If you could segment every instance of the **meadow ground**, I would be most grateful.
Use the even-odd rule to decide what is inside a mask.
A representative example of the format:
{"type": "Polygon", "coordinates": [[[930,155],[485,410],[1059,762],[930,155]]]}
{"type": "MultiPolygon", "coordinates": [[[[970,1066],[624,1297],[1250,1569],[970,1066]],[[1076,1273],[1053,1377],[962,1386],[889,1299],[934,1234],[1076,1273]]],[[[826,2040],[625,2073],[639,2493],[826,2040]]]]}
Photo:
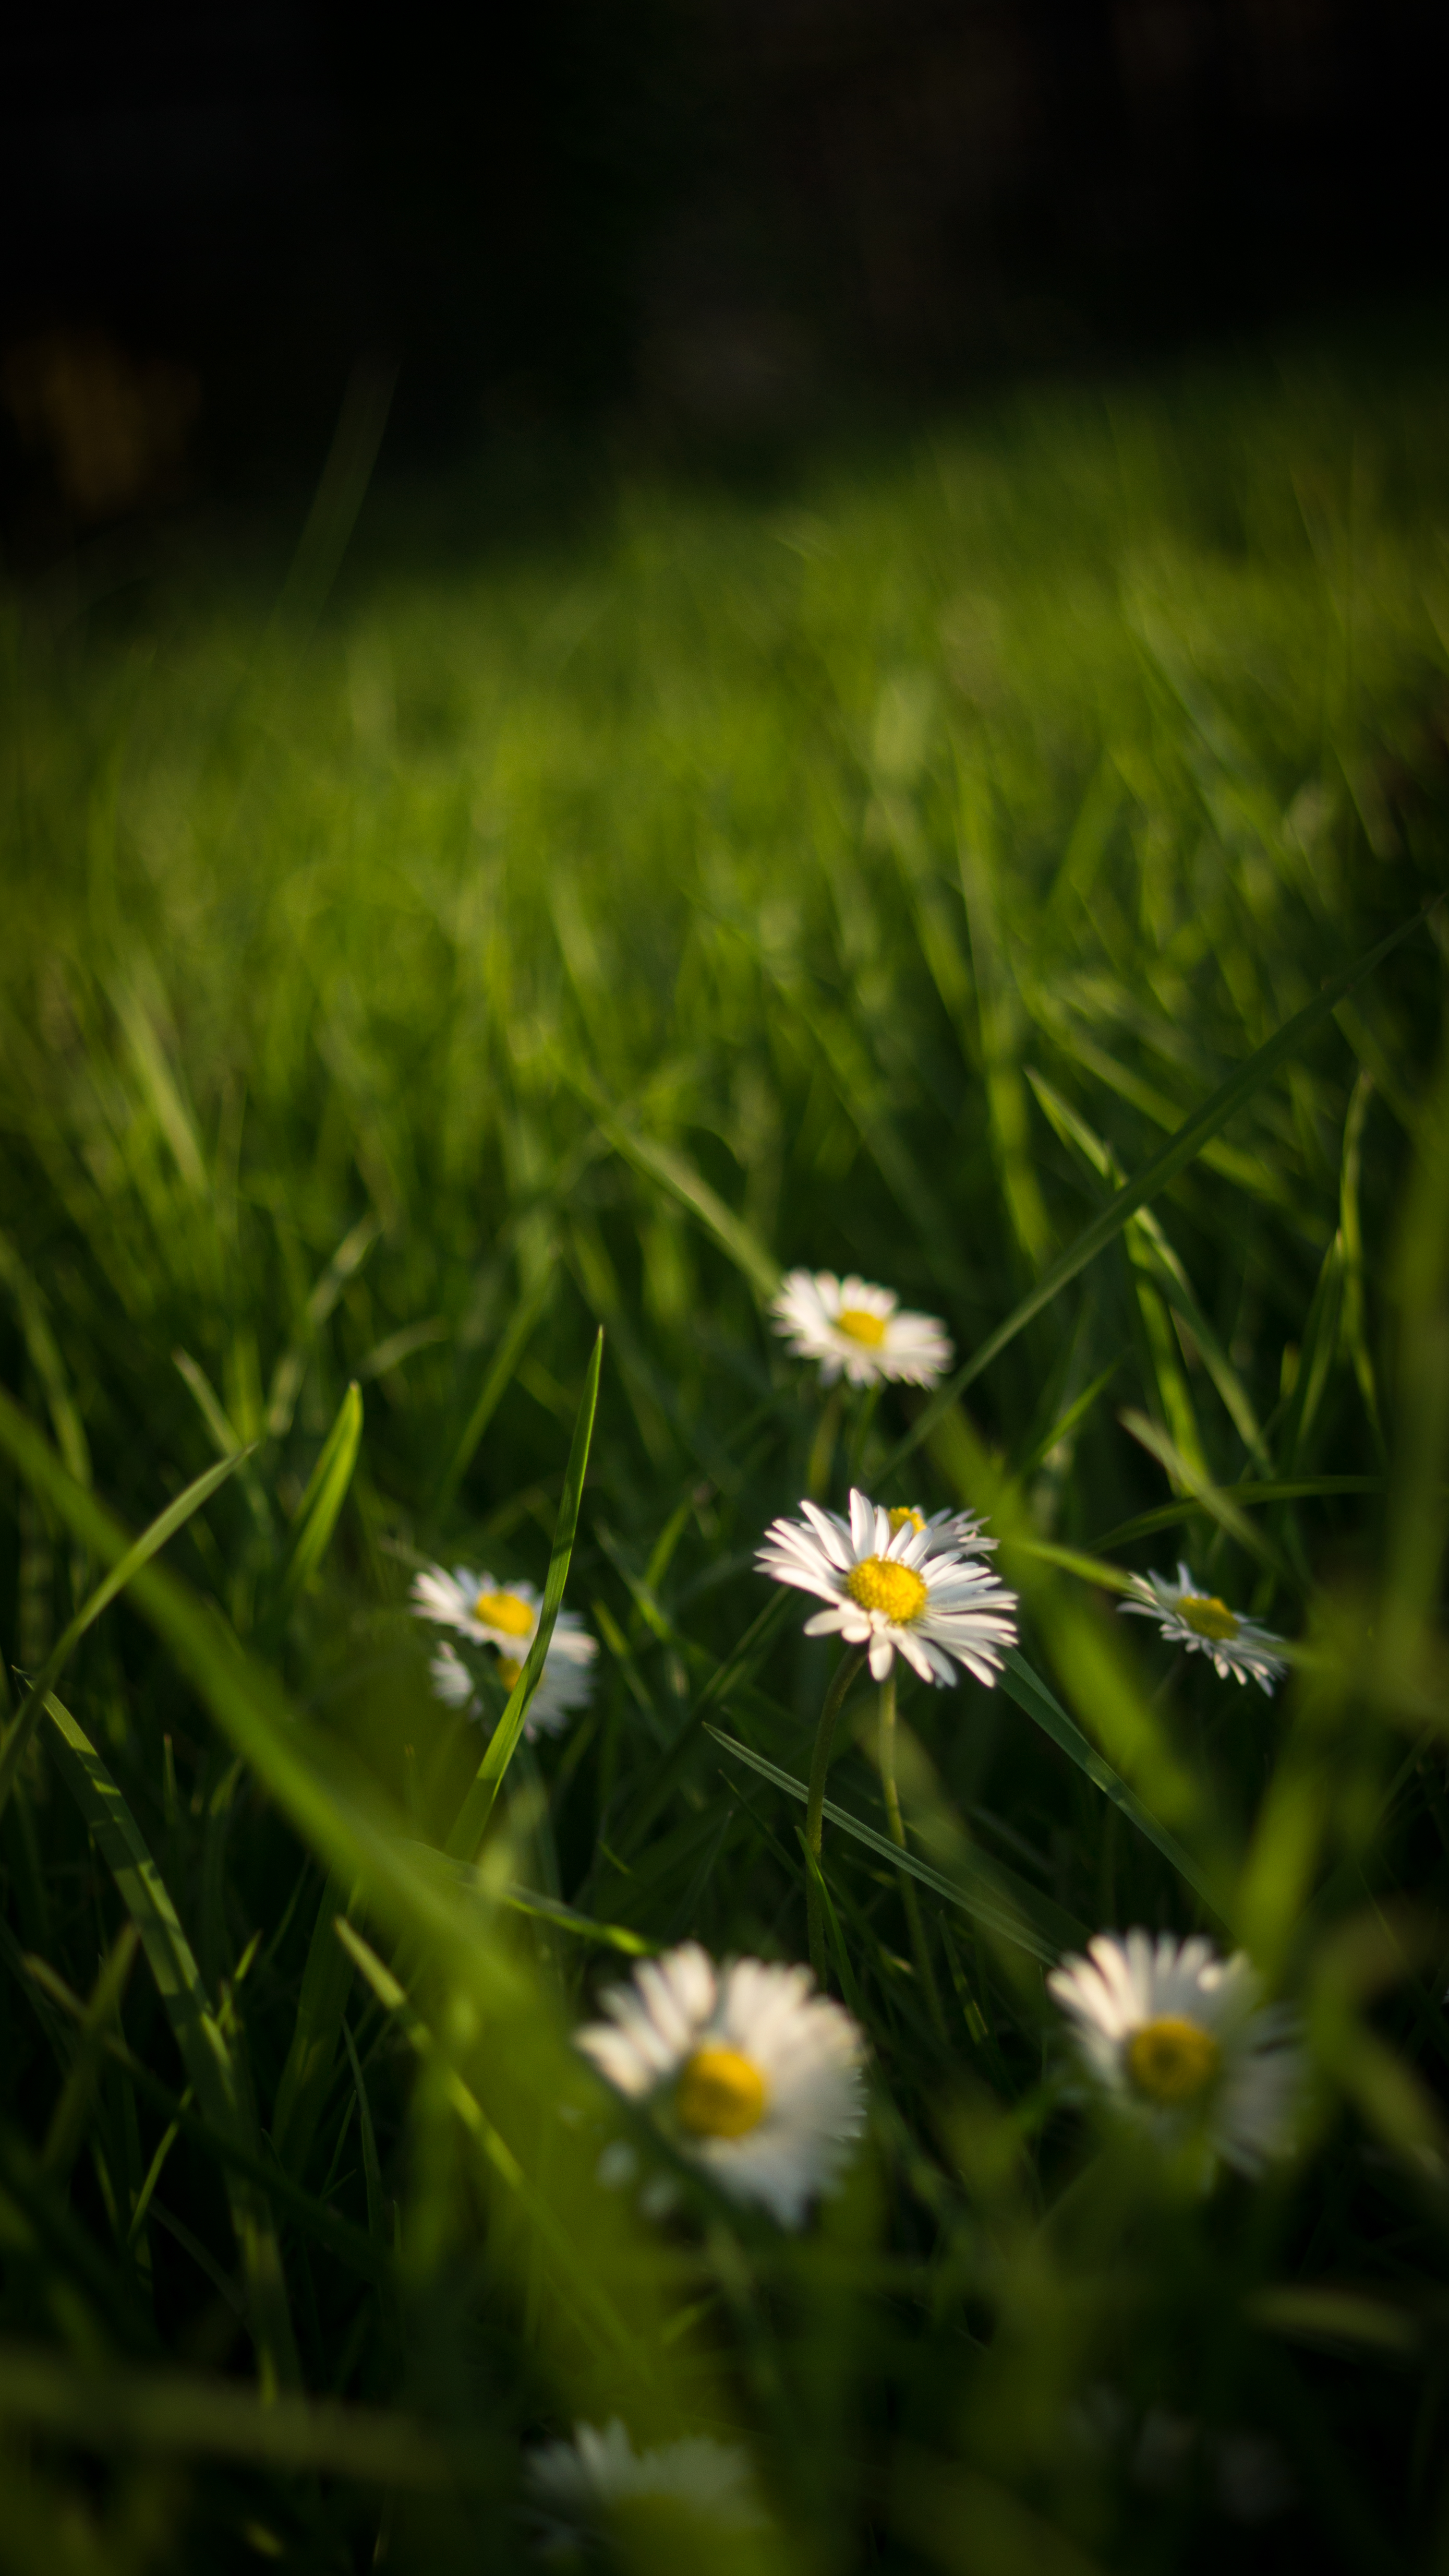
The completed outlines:
{"type": "MultiPolygon", "coordinates": [[[[255,2567],[460,2572],[603,2554],[628,2567],[1057,2576],[1282,2561],[1382,2571],[1446,2563],[1449,2250],[1445,1644],[1438,1623],[1449,1435],[1449,1073],[1440,1042],[1449,779],[1449,368],[1398,343],[1012,398],[865,460],[806,463],[764,497],[622,481],[557,537],[455,547],[472,502],[372,501],[335,585],[350,496],[326,489],[285,587],[218,556],[109,595],[55,582],[6,601],[0,1212],[6,1738],[0,1752],[1,2569],[71,2576],[255,2567]],[[843,1647],[754,1562],[769,1523],[860,1488],[886,1505],[985,1512],[1020,1633],[994,1684],[854,1673],[828,1748],[816,1729],[843,1647]],[[780,1274],[796,1266],[883,1283],[950,1333],[956,1363],[926,1384],[831,1385],[771,1327],[780,1274]],[[1283,2018],[1245,2022],[1192,1961],[1085,2051],[1050,1973],[1096,1933],[1137,1927],[1247,1950],[1283,2018]],[[652,1953],[803,1962],[811,1938],[847,2022],[771,1982],[655,1993],[654,2074],[632,2098],[600,2079],[571,2036],[652,1953]],[[1133,1576],[1192,1570],[1176,1628],[1117,1616],[1133,1576]],[[1233,1676],[1250,1619],[1289,1644],[1275,1690],[1233,1676]],[[462,1566],[457,1626],[416,1615],[414,1582],[462,1566]]],[[[822,1586],[916,1619],[911,1523],[822,1586]]],[[[851,1291],[859,1370],[889,1348],[851,1291]]]]}

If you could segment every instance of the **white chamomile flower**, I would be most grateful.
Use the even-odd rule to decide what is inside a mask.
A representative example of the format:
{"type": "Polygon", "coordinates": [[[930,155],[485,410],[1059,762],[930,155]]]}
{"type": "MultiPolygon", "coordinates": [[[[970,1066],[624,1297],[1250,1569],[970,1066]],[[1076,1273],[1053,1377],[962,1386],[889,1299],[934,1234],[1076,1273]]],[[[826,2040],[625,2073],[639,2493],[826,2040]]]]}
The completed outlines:
{"type": "Polygon", "coordinates": [[[990,1688],[1005,1650],[1016,1643],[1016,1599],[989,1567],[963,1554],[963,1545],[975,1552],[992,1543],[975,1534],[960,1541],[938,1516],[929,1524],[907,1509],[892,1513],[853,1488],[848,1521],[806,1500],[800,1504],[805,1520],[773,1522],[755,1562],[760,1572],[822,1598],[829,1605],[805,1622],[806,1635],[839,1633],[848,1645],[868,1651],[871,1675],[878,1683],[888,1676],[897,1650],[922,1680],[943,1685],[956,1681],[958,1664],[990,1688]]]}
{"type": "Polygon", "coordinates": [[[697,2163],[733,2198],[761,2203],[785,2226],[800,2227],[813,2197],[835,2181],[863,2121],[862,2032],[841,2005],[815,1993],[809,1969],[743,1959],[718,1969],[698,1944],[687,1943],[656,1960],[640,1963],[630,1983],[607,1989],[601,1999],[610,2022],[591,2024],[576,2034],[579,2047],[619,2093],[652,2109],[679,2152],[697,2163]]]}
{"type": "Polygon", "coordinates": [[[1118,1605],[1125,1614],[1155,1617],[1166,1641],[1210,1656],[1220,1678],[1233,1677],[1244,1684],[1250,1676],[1271,1696],[1276,1679],[1288,1669],[1286,1658],[1276,1651],[1285,1641],[1251,1619],[1232,1612],[1219,1597],[1202,1592],[1185,1563],[1179,1563],[1177,1583],[1157,1574],[1130,1577],[1135,1597],[1118,1605]]]}
{"type": "Polygon", "coordinates": [[[1080,2057],[1116,2108],[1141,2123],[1168,2149],[1194,2143],[1245,2173],[1256,2173],[1269,2157],[1289,2153],[1302,2074],[1302,2055],[1292,2043],[1295,2017],[1283,2007],[1262,2005],[1259,1980],[1244,1952],[1222,1961],[1205,1938],[1156,1937],[1138,1929],[1125,1936],[1097,1935],[1089,1944],[1089,1957],[1071,1956],[1049,1975],[1048,1988],[1070,2018],[1080,2057]]]}
{"type": "MultiPolygon", "coordinates": [[[[458,1568],[451,1574],[434,1565],[416,1575],[412,1597],[415,1614],[495,1650],[497,1678],[507,1692],[515,1687],[538,1627],[541,1596],[528,1584],[501,1585],[489,1575],[458,1568]]],[[[590,1699],[597,1644],[576,1614],[559,1609],[524,1731],[528,1739],[557,1732],[590,1699]]],[[[438,1697],[480,1719],[483,1713],[472,1677],[454,1648],[445,1639],[430,1662],[430,1674],[438,1697]]]]}
{"type": "Polygon", "coordinates": [[[748,2455],[705,2436],[690,2437],[636,2454],[626,2427],[617,2417],[601,2430],[589,2424],[576,2425],[573,2439],[544,2445],[525,2456],[525,2481],[545,2552],[559,2554],[620,2520],[635,2521],[641,2507],[657,2518],[660,2507],[671,2520],[706,2523],[713,2531],[753,2532],[762,2528],[765,2520],[748,2455]]]}
{"type": "Polygon", "coordinates": [[[852,1276],[841,1279],[831,1272],[813,1273],[799,1268],[786,1276],[773,1302],[773,1321],[794,1355],[820,1363],[822,1384],[831,1385],[843,1373],[852,1385],[871,1386],[882,1380],[900,1380],[924,1386],[932,1386],[951,1365],[954,1349],[941,1321],[923,1314],[899,1310],[896,1292],[852,1276]]]}

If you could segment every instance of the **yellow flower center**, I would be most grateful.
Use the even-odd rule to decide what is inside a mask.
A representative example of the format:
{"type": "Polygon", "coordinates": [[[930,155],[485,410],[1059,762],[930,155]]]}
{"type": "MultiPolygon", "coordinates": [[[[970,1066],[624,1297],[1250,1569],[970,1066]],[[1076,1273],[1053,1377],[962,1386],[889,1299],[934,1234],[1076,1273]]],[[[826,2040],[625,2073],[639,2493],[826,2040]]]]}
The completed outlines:
{"type": "Polygon", "coordinates": [[[1217,1596],[1185,1596],[1177,1605],[1181,1616],[1197,1635],[1212,1641],[1230,1641],[1238,1636],[1240,1622],[1217,1596]]]}
{"type": "Polygon", "coordinates": [[[890,1507],[888,1515],[892,1537],[908,1526],[919,1532],[923,1532],[926,1526],[924,1518],[918,1508],[905,1506],[890,1507]]]}
{"type": "Polygon", "coordinates": [[[501,1654],[497,1657],[496,1668],[500,1679],[506,1689],[511,1693],[516,1686],[523,1668],[522,1663],[501,1654]]]}
{"type": "Polygon", "coordinates": [[[535,1623],[534,1611],[515,1595],[504,1592],[485,1592],[478,1595],[474,1605],[474,1615],[481,1622],[513,1638],[531,1636],[535,1623]]]}
{"type": "Polygon", "coordinates": [[[681,2127],[696,2137],[733,2139],[746,2135],[758,2125],[767,2104],[767,2084],[758,2067],[742,2053],[728,2046],[708,2045],[697,2050],[684,2065],[675,2094],[675,2112],[681,2127]]]}
{"type": "Polygon", "coordinates": [[[853,1566],[846,1578],[846,1587],[852,1599],[865,1610],[881,1612],[895,1625],[908,1625],[920,1616],[928,1601],[928,1586],[912,1568],[880,1556],[872,1556],[853,1566]]]}
{"type": "Polygon", "coordinates": [[[1127,2071],[1137,2090],[1155,2102],[1169,2106],[1187,2102],[1199,2095],[1217,2073],[1221,2053],[1217,2040],[1198,2024],[1170,2014],[1144,2024],[1131,2036],[1126,2053],[1127,2071]]]}
{"type": "Polygon", "coordinates": [[[879,1348],[885,1339],[888,1319],[873,1312],[856,1308],[842,1308],[836,1318],[837,1329],[867,1348],[879,1348]]]}

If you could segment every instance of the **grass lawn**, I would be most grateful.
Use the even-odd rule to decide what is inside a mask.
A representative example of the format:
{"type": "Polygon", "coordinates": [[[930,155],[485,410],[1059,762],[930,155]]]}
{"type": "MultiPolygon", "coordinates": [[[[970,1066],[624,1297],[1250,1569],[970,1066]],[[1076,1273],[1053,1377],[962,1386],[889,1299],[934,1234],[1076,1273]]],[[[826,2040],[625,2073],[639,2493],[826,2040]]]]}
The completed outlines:
{"type": "MultiPolygon", "coordinates": [[[[220,542],[122,588],[87,566],[5,601],[0,1137],[0,1594],[9,1728],[0,1751],[0,2569],[80,2576],[280,2566],[447,2575],[562,2564],[1042,2576],[1283,2562],[1385,2572],[1444,2563],[1449,2240],[1445,1642],[1438,1622],[1449,1436],[1449,1077],[1439,1039],[1449,787],[1449,365],[1404,337],[1000,400],[893,447],[802,463],[765,493],[623,480],[515,540],[470,538],[479,492],[373,493],[336,579],[349,496],[326,486],[289,575],[220,542]],[[990,1686],[873,1675],[754,1559],[769,1524],[856,1489],[889,1506],[985,1513],[1018,1642],[990,1686]],[[782,1272],[882,1282],[955,1346],[927,1383],[834,1381],[771,1327],[782,1272]],[[1138,1928],[1250,1953],[1268,2002],[1166,1970],[1089,2059],[1050,1974],[1094,1935],[1138,1928]],[[836,2012],[776,1979],[659,1986],[650,2084],[624,2095],[573,2044],[608,1985],[692,1941],[718,1961],[817,1962],[836,2012]],[[1120,1619],[1131,1580],[1185,1564],[1188,1613],[1120,1619]],[[1248,1620],[1288,1645],[1274,1690],[1233,1676],[1248,1620]],[[429,1568],[465,1569],[457,1627],[413,1606],[429,1568]]],[[[925,1581],[910,1525],[835,1587],[912,1631],[925,1581]]],[[[868,1376],[893,1343],[851,1290],[841,1350],[868,1376]]]]}

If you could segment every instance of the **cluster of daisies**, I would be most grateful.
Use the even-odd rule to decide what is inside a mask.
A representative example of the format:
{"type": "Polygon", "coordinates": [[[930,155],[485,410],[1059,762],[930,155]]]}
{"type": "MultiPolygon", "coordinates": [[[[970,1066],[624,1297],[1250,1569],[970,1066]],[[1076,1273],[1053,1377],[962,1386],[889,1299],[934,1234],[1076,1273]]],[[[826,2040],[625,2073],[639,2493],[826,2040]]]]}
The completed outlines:
{"type": "MultiPolygon", "coordinates": [[[[647,2117],[670,2152],[738,2202],[756,2204],[784,2227],[802,2227],[817,2196],[837,2181],[865,2119],[865,2038],[849,2012],[816,1989],[809,1969],[743,1958],[720,1966],[688,1941],[603,1994],[604,2020],[580,2030],[576,2043],[612,2089],[647,2117]]],[[[1290,2015],[1267,2004],[1246,1956],[1220,1960],[1204,1938],[1099,1935],[1047,1979],[1072,2037],[1076,2066],[1102,2103],[1207,2178],[1221,2161],[1250,2176],[1291,2147],[1303,2073],[1290,2015]]],[[[945,1688],[965,1675],[990,1688],[1017,1638],[1017,1601],[990,1562],[997,1543],[971,1514],[882,1505],[853,1488],[844,1516],[809,1501],[772,1524],[756,1557],[758,1571],[819,1601],[804,1633],[835,1636],[885,1684],[899,1655],[921,1682],[945,1688]]],[[[530,2486],[545,2546],[627,2508],[690,2509],[749,2528],[760,2512],[742,2456],[699,2441],[636,2456],[620,2423],[533,2454],[530,2486]]],[[[939,1320],[901,1310],[893,1292],[853,1276],[793,1271],[779,1290],[773,1320],[796,1356],[817,1364],[823,1384],[868,1389],[890,1380],[930,1387],[952,1366],[952,1344],[939,1320]]],[[[429,1567],[415,1577],[412,1606],[441,1636],[429,1667],[437,1696],[485,1725],[518,1682],[540,1626],[541,1595],[478,1570],[429,1567]]],[[[1124,1611],[1155,1618],[1167,1642],[1210,1657],[1219,1676],[1271,1689],[1285,1668],[1280,1639],[1203,1590],[1181,1563],[1176,1578],[1134,1577],[1124,1611]]],[[[526,1716],[525,1736],[556,1734],[590,1701],[597,1645],[575,1614],[559,1611],[526,1716]]]]}

